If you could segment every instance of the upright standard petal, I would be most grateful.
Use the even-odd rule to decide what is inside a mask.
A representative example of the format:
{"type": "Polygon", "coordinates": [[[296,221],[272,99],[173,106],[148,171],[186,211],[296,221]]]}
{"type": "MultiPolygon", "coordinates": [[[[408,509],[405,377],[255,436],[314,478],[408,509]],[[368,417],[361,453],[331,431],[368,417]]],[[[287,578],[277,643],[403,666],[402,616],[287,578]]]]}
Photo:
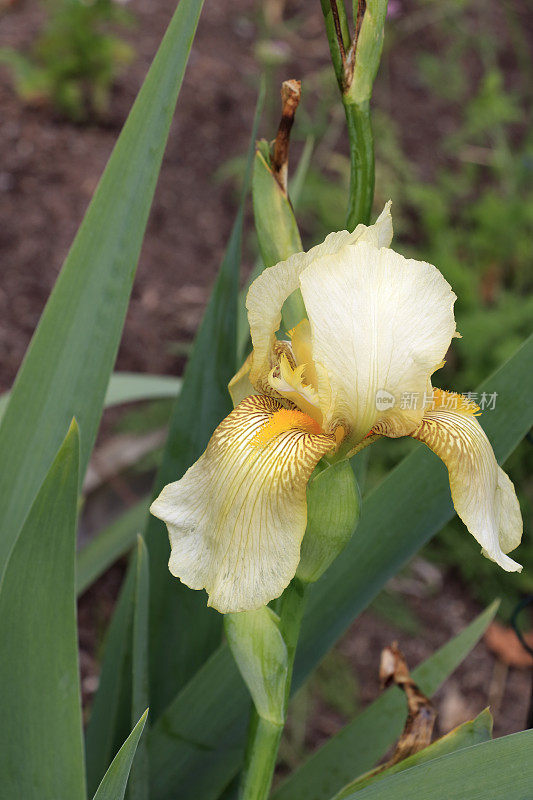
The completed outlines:
{"type": "Polygon", "coordinates": [[[427,410],[420,426],[413,436],[427,445],[442,459],[448,469],[452,498],[456,511],[470,532],[482,547],[484,555],[501,566],[505,571],[520,571],[522,567],[506,555],[520,544],[522,533],[522,522],[519,505],[513,485],[504,471],[498,466],[491,446],[475,415],[475,410],[465,406],[456,410],[446,408],[445,398],[454,396],[441,392],[439,405],[432,410],[427,410]]]}
{"type": "Polygon", "coordinates": [[[313,358],[318,375],[318,395],[324,418],[324,430],[333,430],[336,424],[348,423],[350,442],[357,445],[379,420],[388,420],[389,435],[399,436],[411,433],[420,423],[423,412],[423,397],[431,374],[444,357],[455,331],[453,307],[456,297],[440,272],[430,264],[407,259],[387,248],[379,249],[367,243],[358,243],[330,256],[315,260],[300,276],[300,283],[312,331],[313,358]],[[405,394],[417,396],[420,401],[409,408],[402,401],[405,394]]]}
{"type": "Polygon", "coordinates": [[[167,524],[172,550],[169,563],[170,572],[193,589],[205,588],[209,596],[209,604],[224,613],[256,609],[280,595],[295,573],[299,560],[300,546],[306,527],[306,484],[319,459],[336,444],[333,437],[322,434],[316,422],[301,412],[285,408],[273,398],[255,394],[243,400],[215,431],[205,452],[180,480],[167,486],[152,505],[151,512],[167,524]]]}
{"type": "Polygon", "coordinates": [[[249,377],[252,361],[252,353],[245,360],[241,367],[228,384],[228,388],[233,404],[234,408],[244,399],[249,396],[255,394],[255,390],[250,381],[249,377]]]}
{"type": "Polygon", "coordinates": [[[377,247],[389,247],[393,233],[389,200],[379,218],[373,226],[358,225],[353,232],[343,231],[329,234],[323,242],[306,252],[298,253],[272,267],[265,269],[250,287],[246,300],[253,348],[253,362],[250,374],[251,382],[259,389],[263,378],[275,365],[274,345],[276,332],[280,329],[282,306],[286,299],[299,288],[299,276],[312,262],[323,257],[337,253],[348,245],[361,241],[367,241],[377,247]]]}

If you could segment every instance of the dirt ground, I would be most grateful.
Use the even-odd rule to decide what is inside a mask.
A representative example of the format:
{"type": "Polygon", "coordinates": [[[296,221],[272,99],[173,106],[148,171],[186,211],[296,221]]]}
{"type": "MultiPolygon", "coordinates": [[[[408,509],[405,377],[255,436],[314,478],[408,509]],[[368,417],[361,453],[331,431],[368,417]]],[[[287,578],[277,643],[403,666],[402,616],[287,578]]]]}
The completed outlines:
{"type": "MultiPolygon", "coordinates": [[[[253,15],[253,2],[240,0],[232,3],[232,15],[227,13],[225,4],[207,3],[198,31],[172,129],[141,256],[117,368],[159,373],[179,371],[177,358],[168,352],[168,342],[190,338],[197,326],[236,212],[232,187],[215,183],[213,176],[224,161],[242,153],[247,145],[255,101],[254,77],[257,72],[252,53],[254,26],[246,23],[253,15]]],[[[131,36],[139,56],[115,89],[108,126],[76,126],[44,111],[24,108],[13,92],[6,69],[0,69],[0,255],[2,266],[0,297],[0,348],[2,367],[0,390],[10,386],[44,305],[116,139],[175,7],[175,0],[135,0],[129,5],[139,23],[131,36]]],[[[30,43],[41,19],[38,3],[23,0],[1,19],[0,46],[23,47],[30,43]]]]}
{"type": "MultiPolygon", "coordinates": [[[[171,343],[191,338],[198,324],[235,214],[235,188],[214,178],[222,163],[243,153],[248,140],[255,101],[258,70],[253,51],[257,27],[257,4],[251,0],[233,0],[231,4],[206,1],[181,94],[145,239],[117,365],[122,370],[177,374],[183,366],[171,343]]],[[[139,23],[129,36],[135,44],[138,59],[118,82],[107,125],[76,126],[45,110],[24,108],[14,93],[6,69],[0,69],[0,257],[2,268],[0,291],[0,392],[10,387],[37,321],[118,134],[176,4],[174,0],[131,0],[130,7],[139,23]]],[[[421,634],[408,636],[368,610],[341,641],[340,650],[354,667],[360,688],[361,706],[377,697],[379,654],[383,646],[398,638],[412,667],[472,620],[479,610],[460,585],[446,576],[437,594],[405,593],[407,603],[421,622],[421,634]]],[[[437,695],[440,733],[479,712],[491,701],[496,718],[495,732],[499,735],[522,729],[525,721],[531,682],[530,670],[506,669],[481,643],[437,695]]],[[[89,698],[96,686],[96,646],[115,597],[123,569],[118,565],[87,593],[80,606],[82,669],[85,696],[89,698]]],[[[420,141],[432,142],[431,127],[437,123],[420,100],[420,90],[407,69],[394,79],[391,103],[399,110],[410,107],[410,125],[406,130],[407,145],[420,150],[420,141]],[[420,138],[421,124],[429,135],[420,138]]],[[[304,77],[308,68],[329,59],[317,2],[294,43],[283,77],[304,77]]],[[[0,46],[25,47],[31,42],[42,18],[37,2],[21,0],[1,17],[0,46]]],[[[308,746],[316,746],[343,724],[342,715],[318,701],[306,733],[308,746]]],[[[295,1],[288,4],[291,13],[301,12],[307,4],[295,1]]],[[[275,131],[262,129],[261,134],[270,138],[275,131]]],[[[444,112],[438,124],[447,125],[444,112]]]]}

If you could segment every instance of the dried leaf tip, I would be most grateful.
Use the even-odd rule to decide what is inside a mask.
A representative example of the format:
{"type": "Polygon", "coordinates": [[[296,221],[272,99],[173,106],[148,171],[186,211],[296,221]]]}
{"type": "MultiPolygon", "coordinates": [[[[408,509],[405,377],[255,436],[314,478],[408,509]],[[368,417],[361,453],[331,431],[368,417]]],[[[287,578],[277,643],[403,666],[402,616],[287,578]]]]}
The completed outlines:
{"type": "Polygon", "coordinates": [[[300,101],[301,93],[301,81],[291,79],[283,82],[281,88],[282,110],[282,114],[274,145],[272,161],[272,167],[273,173],[284,194],[287,195],[288,164],[289,158],[290,133],[293,125],[295,113],[300,101]]]}
{"type": "Polygon", "coordinates": [[[395,684],[405,692],[408,705],[408,714],[404,729],[391,758],[384,766],[388,767],[425,748],[430,744],[434,725],[436,718],[436,712],[431,702],[421,691],[411,677],[406,661],[396,642],[382,650],[379,674],[381,683],[384,688],[395,684]]]}

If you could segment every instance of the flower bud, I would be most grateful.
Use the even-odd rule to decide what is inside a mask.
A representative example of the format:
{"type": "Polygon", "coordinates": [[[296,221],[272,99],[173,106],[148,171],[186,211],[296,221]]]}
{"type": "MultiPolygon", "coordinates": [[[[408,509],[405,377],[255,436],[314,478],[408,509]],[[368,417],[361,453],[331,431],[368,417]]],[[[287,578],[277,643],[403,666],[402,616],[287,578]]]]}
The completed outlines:
{"type": "Polygon", "coordinates": [[[317,474],[310,482],[307,489],[307,507],[308,511],[307,526],[301,549],[301,555],[296,577],[307,583],[317,581],[348,543],[356,527],[360,513],[360,492],[350,462],[345,460],[327,467],[317,474]]]}

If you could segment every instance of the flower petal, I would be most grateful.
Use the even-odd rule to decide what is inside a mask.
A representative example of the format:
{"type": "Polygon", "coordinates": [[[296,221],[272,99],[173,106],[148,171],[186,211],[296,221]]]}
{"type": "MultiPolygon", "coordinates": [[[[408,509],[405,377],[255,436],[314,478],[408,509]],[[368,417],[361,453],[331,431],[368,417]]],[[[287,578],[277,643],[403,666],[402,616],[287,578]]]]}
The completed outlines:
{"type": "Polygon", "coordinates": [[[275,365],[274,348],[276,332],[280,329],[282,305],[291,293],[299,288],[299,274],[315,260],[336,253],[348,245],[360,241],[369,241],[376,246],[381,247],[388,246],[392,239],[392,224],[389,200],[377,221],[373,226],[358,225],[353,232],[343,231],[329,234],[324,241],[307,252],[298,253],[272,267],[265,269],[250,287],[246,300],[253,348],[253,364],[250,375],[251,382],[259,389],[261,385],[260,381],[275,365]]]}
{"type": "Polygon", "coordinates": [[[432,449],[444,462],[449,472],[450,487],[455,509],[473,536],[482,546],[484,555],[501,566],[505,571],[519,571],[523,568],[505,554],[518,547],[522,534],[522,522],[519,505],[513,485],[507,475],[497,464],[490,442],[473,413],[445,409],[441,407],[426,412],[418,430],[411,435],[432,449]]]}
{"type": "Polygon", "coordinates": [[[360,442],[378,420],[386,419],[393,436],[407,435],[416,428],[423,415],[423,395],[428,385],[428,378],[445,355],[455,330],[453,305],[456,298],[447,282],[438,270],[430,264],[407,259],[387,248],[378,249],[366,243],[358,243],[330,256],[315,260],[300,276],[301,289],[312,329],[313,355],[319,378],[318,387],[319,400],[324,417],[324,430],[331,431],[339,421],[350,426],[350,439],[353,444],[360,442]],[[401,398],[404,393],[419,394],[420,402],[413,408],[402,408],[401,398]],[[389,398],[389,405],[379,403],[381,397],[389,398]]]}
{"type": "Polygon", "coordinates": [[[233,404],[234,408],[245,398],[255,393],[255,389],[251,383],[249,377],[252,361],[252,353],[245,360],[242,366],[228,384],[228,388],[233,404]]]}
{"type": "Polygon", "coordinates": [[[167,486],[151,506],[152,513],[167,523],[172,549],[169,564],[170,572],[193,589],[207,588],[209,603],[223,613],[257,609],[280,595],[295,573],[299,560],[300,546],[306,527],[306,484],[319,459],[335,445],[334,438],[317,432],[316,422],[300,412],[287,410],[274,398],[256,395],[245,399],[216,429],[205,452],[180,480],[167,486]]]}

